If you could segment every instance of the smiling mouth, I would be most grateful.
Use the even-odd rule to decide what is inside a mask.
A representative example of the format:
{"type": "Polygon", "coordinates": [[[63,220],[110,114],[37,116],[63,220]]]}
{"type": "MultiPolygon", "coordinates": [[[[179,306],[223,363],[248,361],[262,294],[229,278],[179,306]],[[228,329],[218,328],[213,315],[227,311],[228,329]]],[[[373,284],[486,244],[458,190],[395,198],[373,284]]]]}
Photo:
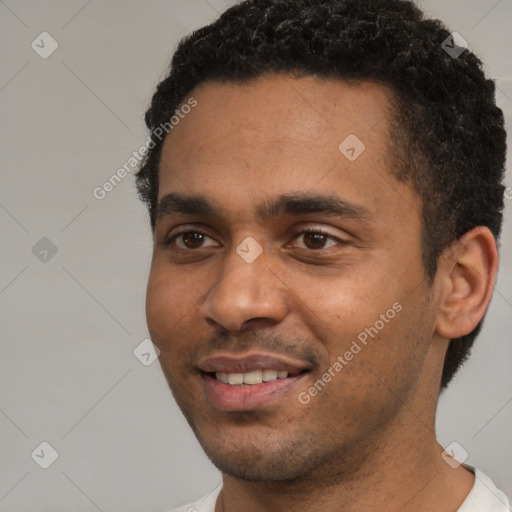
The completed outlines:
{"type": "Polygon", "coordinates": [[[239,354],[224,352],[219,352],[199,360],[197,364],[197,369],[203,380],[203,387],[206,400],[213,408],[224,412],[245,411],[251,411],[268,407],[277,403],[297,386],[306,373],[310,373],[314,367],[313,363],[305,359],[298,359],[282,354],[261,351],[239,354]]]}
{"type": "Polygon", "coordinates": [[[287,371],[279,371],[272,369],[258,369],[253,371],[242,373],[212,372],[206,373],[224,384],[227,384],[231,386],[246,387],[265,383],[296,376],[306,372],[308,370],[305,370],[298,372],[293,375],[287,371]]]}

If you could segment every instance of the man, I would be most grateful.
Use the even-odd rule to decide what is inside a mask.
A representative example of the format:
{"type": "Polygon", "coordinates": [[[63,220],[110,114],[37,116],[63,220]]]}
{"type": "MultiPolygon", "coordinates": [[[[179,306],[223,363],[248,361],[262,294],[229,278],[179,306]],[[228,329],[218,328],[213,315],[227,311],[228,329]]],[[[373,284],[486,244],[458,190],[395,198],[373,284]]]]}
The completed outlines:
{"type": "Polygon", "coordinates": [[[141,198],[148,204],[155,242],[147,293],[147,321],[152,340],[160,350],[160,363],[174,397],[209,458],[222,472],[224,484],[204,499],[179,510],[214,512],[325,511],[500,512],[510,510],[506,496],[479,470],[457,462],[436,442],[435,417],[438,397],[468,355],[489,303],[498,266],[496,241],[501,231],[505,142],[502,113],[494,102],[494,84],[484,76],[479,59],[455,40],[440,22],[426,19],[413,3],[399,0],[246,0],[227,10],[216,22],[195,32],[181,42],[173,58],[169,76],[159,84],[146,117],[152,143],[136,179],[141,198]]]}

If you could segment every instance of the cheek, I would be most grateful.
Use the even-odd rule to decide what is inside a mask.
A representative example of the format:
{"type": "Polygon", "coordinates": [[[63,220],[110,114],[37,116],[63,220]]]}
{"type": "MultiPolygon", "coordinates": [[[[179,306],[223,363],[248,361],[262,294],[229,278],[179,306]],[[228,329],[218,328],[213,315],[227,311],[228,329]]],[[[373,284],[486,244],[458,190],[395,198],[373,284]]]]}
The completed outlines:
{"type": "Polygon", "coordinates": [[[365,272],[357,271],[345,273],[339,277],[329,276],[322,281],[315,277],[303,281],[300,288],[294,290],[294,295],[300,298],[295,304],[303,319],[309,318],[309,327],[314,331],[325,330],[324,337],[317,333],[321,338],[326,337],[342,343],[338,350],[343,350],[343,344],[356,336],[366,328],[373,326],[377,320],[381,325],[380,315],[389,311],[389,319],[397,313],[393,310],[393,304],[400,301],[402,293],[396,288],[396,284],[388,282],[383,276],[382,267],[374,276],[367,267],[365,272]]]}
{"type": "Polygon", "coordinates": [[[146,314],[147,324],[153,341],[161,350],[166,348],[164,344],[172,339],[177,339],[188,317],[193,314],[197,307],[197,299],[193,293],[194,287],[185,277],[181,279],[177,278],[176,274],[162,271],[156,266],[151,268],[146,295],[146,314]]]}
{"type": "Polygon", "coordinates": [[[352,359],[344,366],[344,376],[350,388],[357,389],[371,400],[394,403],[396,398],[403,401],[407,393],[420,376],[430,343],[430,314],[426,309],[420,308],[413,301],[406,304],[400,304],[400,312],[393,309],[383,310],[384,320],[377,316],[352,337],[351,344],[343,355],[345,360],[352,359]],[[386,311],[395,313],[387,316],[386,311]],[[360,384],[364,383],[364,391],[360,384]]]}
{"type": "MultiPolygon", "coordinates": [[[[395,278],[397,272],[383,272],[381,265],[374,273],[368,267],[362,278],[359,272],[325,284],[321,291],[302,295],[300,316],[317,338],[321,340],[328,354],[329,361],[322,370],[328,370],[327,364],[336,376],[333,380],[345,386],[347,390],[357,395],[367,393],[360,387],[363,382],[373,392],[381,393],[383,382],[388,382],[392,388],[400,387],[400,377],[413,378],[410,374],[418,371],[419,364],[428,345],[428,339],[418,339],[418,332],[429,332],[427,311],[416,293],[411,294],[410,290],[415,283],[409,282],[402,276],[395,278]],[[339,356],[343,359],[333,368],[339,356]]],[[[319,288],[305,287],[314,290],[319,288]]]]}

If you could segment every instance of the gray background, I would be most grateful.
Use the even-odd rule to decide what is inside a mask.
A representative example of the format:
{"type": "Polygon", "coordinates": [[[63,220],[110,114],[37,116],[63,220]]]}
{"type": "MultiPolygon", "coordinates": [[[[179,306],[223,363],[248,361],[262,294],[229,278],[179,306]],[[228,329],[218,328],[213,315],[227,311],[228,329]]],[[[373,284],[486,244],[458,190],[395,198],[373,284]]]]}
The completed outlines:
{"type": "MultiPolygon", "coordinates": [[[[148,336],[144,315],[145,287],[150,263],[151,239],[146,213],[137,198],[131,173],[100,202],[91,192],[104,183],[147,139],[142,118],[156,83],[162,79],[178,39],[215,18],[227,3],[220,0],[81,1],[0,0],[0,30],[2,41],[2,64],[0,73],[1,145],[0,225],[2,236],[2,263],[0,267],[1,348],[0,407],[0,511],[161,511],[201,496],[220,482],[220,475],[206,458],[173,401],[157,362],[146,368],[132,352],[148,336]],[[51,444],[60,456],[45,471],[30,456],[43,440],[51,444]],[[30,46],[42,31],[48,31],[60,46],[44,60],[30,46]],[[59,250],[55,255],[33,254],[32,247],[44,236],[59,250]]],[[[511,374],[512,280],[512,200],[508,200],[501,249],[501,270],[485,326],[470,361],[440,401],[437,435],[444,446],[456,440],[470,453],[468,461],[488,473],[505,492],[512,496],[512,379],[511,374]]],[[[421,3],[428,13],[444,19],[452,30],[459,32],[483,60],[488,74],[498,82],[497,101],[506,114],[509,131],[512,113],[511,0],[425,0],[421,3]]],[[[509,164],[507,186],[512,186],[509,164]]]]}

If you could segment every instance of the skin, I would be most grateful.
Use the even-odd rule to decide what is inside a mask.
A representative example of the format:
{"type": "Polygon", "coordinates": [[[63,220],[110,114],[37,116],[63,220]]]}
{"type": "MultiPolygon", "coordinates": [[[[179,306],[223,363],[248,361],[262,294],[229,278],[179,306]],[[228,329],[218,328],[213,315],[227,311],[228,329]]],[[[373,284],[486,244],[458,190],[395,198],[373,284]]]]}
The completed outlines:
{"type": "Polygon", "coordinates": [[[435,435],[435,418],[442,366],[448,340],[471,331],[482,317],[490,299],[498,262],[495,241],[487,228],[475,228],[442,254],[434,284],[427,281],[421,257],[421,200],[410,185],[396,181],[392,176],[393,156],[387,147],[390,91],[381,85],[272,74],[242,85],[214,83],[201,84],[191,94],[199,103],[166,138],[161,160],[159,199],[171,193],[203,195],[216,206],[216,215],[177,214],[163,211],[156,224],[154,251],[147,292],[147,320],[152,340],[161,352],[159,360],[173,394],[206,453],[222,472],[224,485],[215,510],[277,511],[282,510],[321,511],[456,511],[472,487],[475,477],[463,466],[453,469],[443,461],[435,435]],[[244,412],[219,410],[209,401],[197,365],[198,361],[221,350],[242,354],[252,350],[272,351],[308,361],[311,368],[287,394],[269,405],[244,412]],[[262,220],[255,212],[258,205],[283,193],[333,194],[368,211],[364,220],[310,212],[262,220]],[[397,302],[403,308],[305,405],[298,400],[299,393],[307,391],[366,328],[370,327],[397,302]],[[352,132],[367,146],[354,162],[343,156],[337,146],[352,132]],[[256,260],[248,264],[235,250],[250,235],[264,250],[256,260]],[[304,228],[326,231],[329,237],[312,238],[300,233],[304,228]],[[172,236],[190,230],[206,234],[195,238],[172,236]]]}

